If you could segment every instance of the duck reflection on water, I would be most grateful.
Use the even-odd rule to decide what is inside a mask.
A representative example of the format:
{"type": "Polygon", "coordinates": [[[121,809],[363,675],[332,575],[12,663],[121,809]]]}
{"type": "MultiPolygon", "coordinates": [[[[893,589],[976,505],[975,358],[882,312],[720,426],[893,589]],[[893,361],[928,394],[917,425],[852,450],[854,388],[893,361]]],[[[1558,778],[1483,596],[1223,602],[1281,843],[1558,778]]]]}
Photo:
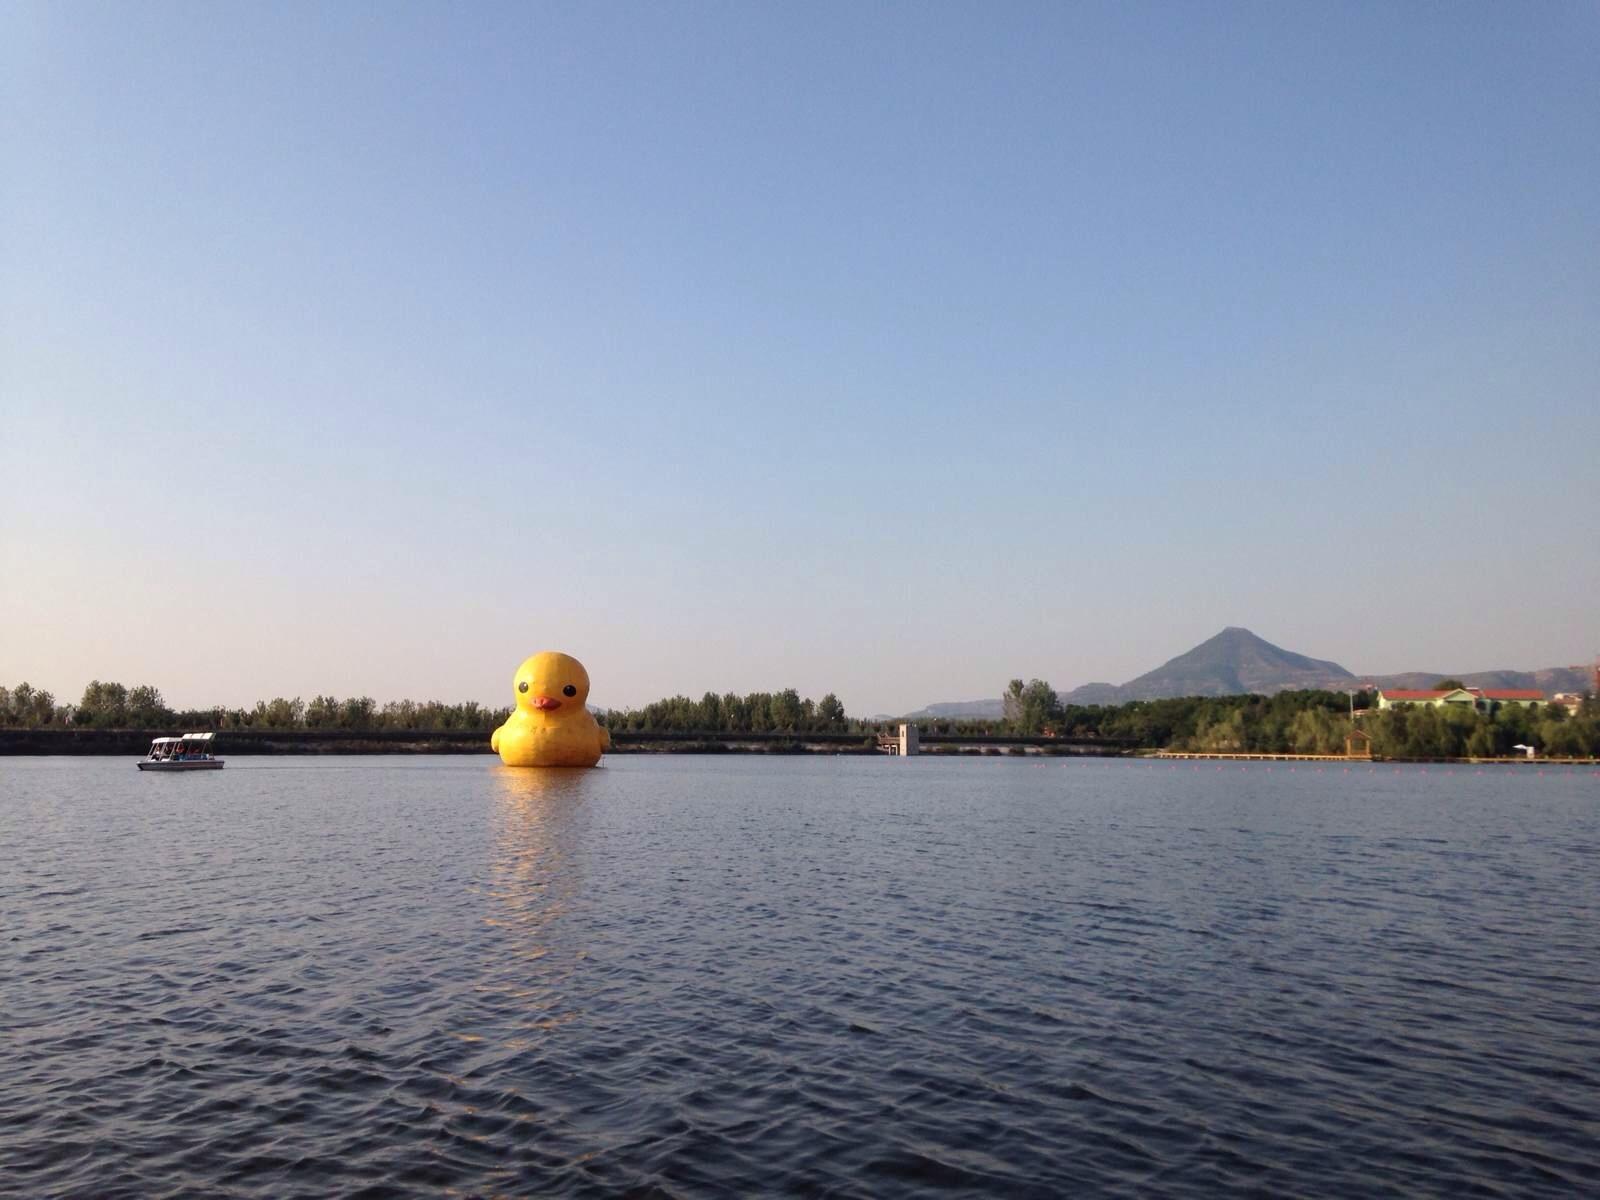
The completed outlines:
{"type": "Polygon", "coordinates": [[[494,830],[488,888],[497,910],[484,918],[490,923],[523,928],[540,928],[561,915],[578,887],[582,872],[579,844],[588,800],[594,789],[585,785],[588,777],[583,772],[553,768],[500,769],[494,772],[498,801],[493,811],[494,830]]]}
{"type": "Polygon", "coordinates": [[[587,953],[562,937],[562,920],[581,891],[584,875],[583,832],[588,823],[588,802],[596,790],[592,772],[547,768],[495,769],[496,802],[491,809],[492,832],[482,919],[494,948],[494,964],[479,987],[480,994],[496,993],[495,1007],[514,1006],[522,1013],[516,1024],[527,1033],[551,1029],[577,1015],[568,1010],[569,980],[587,953]]]}

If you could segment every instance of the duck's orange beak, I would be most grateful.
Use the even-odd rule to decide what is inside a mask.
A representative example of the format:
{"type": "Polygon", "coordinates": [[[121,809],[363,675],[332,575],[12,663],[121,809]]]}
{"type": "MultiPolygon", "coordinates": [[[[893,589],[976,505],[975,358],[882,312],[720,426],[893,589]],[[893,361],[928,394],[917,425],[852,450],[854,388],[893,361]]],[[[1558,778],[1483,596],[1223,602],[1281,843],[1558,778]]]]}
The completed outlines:
{"type": "Polygon", "coordinates": [[[543,695],[538,695],[532,699],[531,703],[534,708],[543,711],[551,711],[561,707],[561,701],[555,698],[543,695]]]}

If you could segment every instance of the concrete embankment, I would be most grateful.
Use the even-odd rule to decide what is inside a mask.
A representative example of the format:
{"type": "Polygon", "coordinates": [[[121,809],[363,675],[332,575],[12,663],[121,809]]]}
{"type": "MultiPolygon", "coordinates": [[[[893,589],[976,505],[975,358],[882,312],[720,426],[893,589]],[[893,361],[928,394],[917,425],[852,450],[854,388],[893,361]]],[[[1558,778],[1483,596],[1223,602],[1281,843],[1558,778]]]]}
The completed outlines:
{"type": "MultiPolygon", "coordinates": [[[[219,757],[257,755],[477,754],[490,754],[490,730],[425,731],[405,730],[271,730],[243,729],[218,731],[214,749],[219,757]]],[[[612,753],[872,754],[878,752],[871,734],[716,734],[636,731],[614,733],[612,753]]],[[[179,731],[47,728],[26,730],[0,730],[0,755],[144,756],[153,738],[179,731]]]]}
{"type": "MultiPolygon", "coordinates": [[[[489,754],[490,730],[419,731],[415,730],[282,730],[236,729],[218,731],[214,750],[219,756],[236,755],[489,754]]],[[[873,755],[880,753],[877,734],[857,731],[728,733],[709,731],[618,731],[613,731],[612,753],[873,755]]],[[[153,738],[182,731],[78,728],[0,729],[0,755],[144,755],[153,738]]],[[[1052,738],[1039,736],[925,734],[920,745],[922,755],[985,755],[1114,756],[1129,752],[1130,744],[1113,740],[1052,738]]]]}
{"type": "MultiPolygon", "coordinates": [[[[214,747],[219,758],[227,755],[322,754],[489,753],[489,733],[480,731],[219,730],[214,747]]],[[[0,730],[0,755],[133,755],[143,757],[153,739],[186,730],[48,729],[0,730]]]]}

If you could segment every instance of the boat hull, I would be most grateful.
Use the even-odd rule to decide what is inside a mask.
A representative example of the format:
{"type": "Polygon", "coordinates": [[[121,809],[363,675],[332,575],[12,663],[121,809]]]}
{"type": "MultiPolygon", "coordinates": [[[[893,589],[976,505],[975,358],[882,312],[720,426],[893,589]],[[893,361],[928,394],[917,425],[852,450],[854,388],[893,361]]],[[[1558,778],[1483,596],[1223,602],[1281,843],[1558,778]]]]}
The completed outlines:
{"type": "Polygon", "coordinates": [[[224,760],[212,760],[178,761],[142,761],[135,763],[140,771],[186,771],[220,769],[224,768],[224,760]]]}

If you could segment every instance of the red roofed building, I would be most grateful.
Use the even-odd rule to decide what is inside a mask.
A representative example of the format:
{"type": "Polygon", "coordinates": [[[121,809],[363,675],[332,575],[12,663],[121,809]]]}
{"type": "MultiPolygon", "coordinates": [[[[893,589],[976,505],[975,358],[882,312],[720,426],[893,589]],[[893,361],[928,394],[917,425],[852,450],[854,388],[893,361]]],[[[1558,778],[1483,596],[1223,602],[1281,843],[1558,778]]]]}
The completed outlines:
{"type": "Polygon", "coordinates": [[[1458,688],[1441,690],[1384,689],[1379,691],[1378,706],[1382,710],[1403,705],[1421,705],[1467,709],[1491,714],[1507,703],[1532,708],[1548,702],[1538,689],[1498,689],[1458,688]]]}

